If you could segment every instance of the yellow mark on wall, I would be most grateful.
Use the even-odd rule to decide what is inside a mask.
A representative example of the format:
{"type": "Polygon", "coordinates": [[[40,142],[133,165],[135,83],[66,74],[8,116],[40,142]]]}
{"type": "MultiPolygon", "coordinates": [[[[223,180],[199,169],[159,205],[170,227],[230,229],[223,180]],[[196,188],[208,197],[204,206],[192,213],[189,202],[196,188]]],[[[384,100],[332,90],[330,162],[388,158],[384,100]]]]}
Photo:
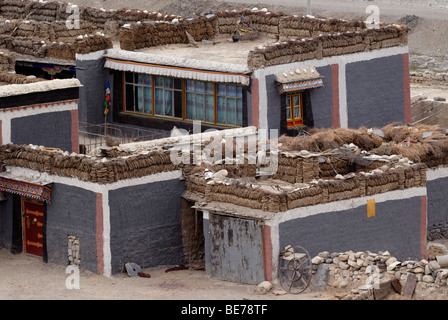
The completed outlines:
{"type": "Polygon", "coordinates": [[[369,199],[371,200],[367,200],[367,216],[368,218],[376,216],[375,215],[375,199],[369,199]]]}

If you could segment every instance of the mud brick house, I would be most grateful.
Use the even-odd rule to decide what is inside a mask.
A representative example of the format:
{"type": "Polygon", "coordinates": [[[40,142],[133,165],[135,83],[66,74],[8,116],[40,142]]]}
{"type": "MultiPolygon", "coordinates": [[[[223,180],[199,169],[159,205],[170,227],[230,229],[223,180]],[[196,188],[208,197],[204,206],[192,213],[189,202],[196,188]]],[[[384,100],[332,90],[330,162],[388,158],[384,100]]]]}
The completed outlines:
{"type": "Polygon", "coordinates": [[[434,127],[401,126],[410,121],[409,69],[406,27],[396,25],[381,25],[379,29],[367,29],[363,22],[297,16],[261,10],[209,12],[205,15],[189,18],[138,10],[107,10],[79,7],[81,23],[79,30],[63,28],[68,15],[66,3],[2,0],[0,10],[0,64],[9,76],[24,82],[39,78],[56,79],[32,83],[37,92],[26,92],[26,98],[35,97],[29,104],[17,99],[14,85],[0,86],[1,134],[1,160],[0,245],[16,252],[24,252],[40,256],[46,261],[60,264],[75,263],[88,270],[108,276],[123,271],[125,263],[134,262],[144,267],[157,265],[199,262],[216,278],[246,283],[275,280],[279,253],[287,245],[301,244],[312,254],[325,250],[388,250],[399,258],[426,257],[426,236],[433,226],[448,219],[443,209],[446,202],[446,133],[434,127]],[[203,148],[216,141],[227,141],[233,151],[235,138],[258,135],[265,129],[275,129],[282,135],[279,148],[256,149],[256,160],[259,151],[267,149],[276,169],[268,176],[259,174],[266,167],[248,156],[240,164],[211,162],[173,163],[172,152],[176,146],[196,144],[203,148]],[[79,152],[78,121],[93,124],[119,124],[156,130],[167,136],[174,127],[191,131],[195,121],[200,121],[204,133],[115,146],[103,146],[85,154],[79,152]],[[297,135],[305,127],[310,136],[297,135]],[[223,129],[211,133],[205,129],[223,129]]]}

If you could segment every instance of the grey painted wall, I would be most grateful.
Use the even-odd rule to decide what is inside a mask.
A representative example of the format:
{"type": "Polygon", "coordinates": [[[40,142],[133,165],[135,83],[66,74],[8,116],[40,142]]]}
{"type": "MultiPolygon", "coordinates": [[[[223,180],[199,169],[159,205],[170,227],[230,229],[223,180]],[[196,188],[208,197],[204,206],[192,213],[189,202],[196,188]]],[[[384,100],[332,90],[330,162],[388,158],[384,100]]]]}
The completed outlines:
{"type": "Polygon", "coordinates": [[[426,188],[427,186],[427,215],[428,219],[427,223],[429,228],[439,223],[443,223],[448,222],[448,178],[441,178],[439,179],[427,181],[426,188]]]}
{"type": "Polygon", "coordinates": [[[10,193],[5,193],[7,200],[0,202],[0,248],[4,247],[10,249],[12,244],[13,220],[13,197],[10,193]]]}
{"type": "Polygon", "coordinates": [[[112,259],[112,274],[124,271],[124,265],[129,262],[133,262],[143,267],[149,267],[159,265],[168,265],[179,264],[184,262],[182,239],[182,214],[181,197],[185,189],[184,182],[176,179],[117,189],[109,192],[110,220],[111,236],[110,243],[112,259]]]}
{"type": "Polygon", "coordinates": [[[332,112],[333,100],[332,73],[331,66],[317,67],[316,70],[323,78],[323,82],[324,86],[319,88],[315,88],[310,90],[310,96],[314,122],[314,128],[332,128],[332,112]]]}
{"type": "Polygon", "coordinates": [[[420,246],[420,234],[421,200],[419,196],[411,198],[376,203],[376,213],[374,217],[367,218],[367,206],[365,205],[349,210],[323,213],[280,223],[279,228],[280,249],[288,245],[298,245],[304,247],[312,257],[322,251],[341,252],[350,250],[357,251],[364,251],[369,250],[374,252],[387,250],[399,260],[411,258],[421,259],[420,246]]]}
{"type": "Polygon", "coordinates": [[[265,81],[266,81],[267,103],[267,125],[269,129],[277,129],[280,133],[281,125],[281,99],[275,81],[275,75],[267,75],[265,81]]]}
{"type": "MultiPolygon", "coordinates": [[[[78,111],[79,121],[95,124],[101,124],[105,122],[104,110],[105,88],[106,83],[109,79],[109,69],[104,68],[105,58],[103,58],[96,60],[76,60],[76,76],[83,86],[79,91],[79,100],[78,111]]],[[[111,109],[107,117],[109,122],[112,117],[112,113],[111,109]]]]}
{"type": "Polygon", "coordinates": [[[71,132],[71,111],[61,111],[59,112],[53,112],[17,118],[13,118],[11,121],[11,142],[17,144],[29,144],[42,145],[48,147],[60,148],[65,151],[72,151],[71,132]]]}
{"type": "Polygon", "coordinates": [[[53,183],[51,193],[51,204],[47,204],[47,240],[48,262],[62,265],[66,265],[68,261],[67,250],[68,236],[76,236],[80,238],[80,250],[81,268],[97,273],[96,225],[96,193],[80,188],[57,183],[53,183]]]}
{"type": "Polygon", "coordinates": [[[402,54],[393,56],[374,59],[367,61],[348,63],[346,67],[347,104],[348,116],[348,126],[351,128],[357,128],[362,126],[371,127],[381,127],[395,121],[404,122],[404,84],[403,79],[404,67],[402,54]]]}

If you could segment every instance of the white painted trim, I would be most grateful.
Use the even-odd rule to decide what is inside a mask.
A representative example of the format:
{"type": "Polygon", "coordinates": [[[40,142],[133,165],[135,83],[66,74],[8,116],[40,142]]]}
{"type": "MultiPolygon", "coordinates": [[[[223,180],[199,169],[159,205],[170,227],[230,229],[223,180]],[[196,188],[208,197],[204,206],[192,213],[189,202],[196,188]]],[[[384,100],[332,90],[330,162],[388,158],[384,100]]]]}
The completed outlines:
{"type": "Polygon", "coordinates": [[[103,275],[109,278],[112,274],[112,259],[110,243],[110,212],[109,199],[109,195],[108,191],[102,192],[102,199],[103,221],[103,275]]]}
{"type": "Polygon", "coordinates": [[[346,93],[345,70],[346,64],[397,55],[401,55],[409,52],[408,46],[399,46],[356,53],[344,55],[327,57],[322,59],[316,59],[267,67],[254,70],[253,77],[259,79],[259,128],[267,129],[267,92],[265,79],[267,75],[274,75],[285,71],[293,70],[299,68],[303,69],[306,68],[328,66],[334,64],[338,64],[340,73],[339,80],[340,113],[341,127],[344,127],[348,122],[346,93]],[[344,69],[344,74],[341,78],[341,74],[344,69]]]}
{"type": "Polygon", "coordinates": [[[27,108],[13,109],[5,109],[4,108],[5,112],[0,111],[0,120],[2,120],[2,143],[5,144],[11,143],[11,120],[15,118],[21,118],[36,115],[48,113],[67,111],[78,110],[78,103],[73,101],[69,103],[65,104],[61,102],[56,102],[54,106],[50,105],[41,107],[35,106],[34,108],[31,106],[27,106],[27,108]]]}
{"type": "Polygon", "coordinates": [[[42,81],[33,83],[19,84],[13,84],[5,85],[0,87],[0,97],[5,97],[12,96],[30,94],[28,93],[42,92],[77,87],[81,87],[82,85],[79,80],[75,78],[69,79],[59,79],[42,81]]]}
{"type": "Polygon", "coordinates": [[[77,61],[96,60],[103,58],[107,51],[108,50],[101,50],[99,51],[91,52],[87,54],[80,54],[76,53],[76,59],[77,61]]]}
{"type": "Polygon", "coordinates": [[[439,167],[435,168],[427,169],[426,173],[426,177],[427,181],[430,181],[448,177],[448,167],[439,167]]]}

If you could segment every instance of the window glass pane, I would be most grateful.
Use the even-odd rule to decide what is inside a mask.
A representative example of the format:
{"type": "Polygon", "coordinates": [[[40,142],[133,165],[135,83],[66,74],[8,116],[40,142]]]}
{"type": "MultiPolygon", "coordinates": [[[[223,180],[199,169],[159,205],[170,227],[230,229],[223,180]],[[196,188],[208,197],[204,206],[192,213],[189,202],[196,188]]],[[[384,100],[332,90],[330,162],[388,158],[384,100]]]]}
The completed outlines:
{"type": "Polygon", "coordinates": [[[206,95],[205,98],[206,117],[205,121],[210,122],[214,122],[214,96],[210,95],[206,95]]]}
{"type": "Polygon", "coordinates": [[[164,115],[163,95],[163,89],[160,89],[156,88],[155,91],[155,110],[155,114],[160,115],[164,115]]]}
{"type": "Polygon", "coordinates": [[[217,84],[217,95],[224,95],[225,97],[226,93],[226,85],[224,84],[217,84]]]}
{"type": "Polygon", "coordinates": [[[195,95],[192,93],[187,92],[186,95],[186,119],[189,119],[194,120],[195,110],[195,95]]]}
{"type": "Polygon", "coordinates": [[[131,72],[125,72],[125,82],[129,83],[133,83],[133,78],[134,74],[131,72]]]}
{"type": "Polygon", "coordinates": [[[291,119],[291,111],[290,107],[287,107],[286,110],[286,117],[287,119],[291,119]]]}
{"type": "Polygon", "coordinates": [[[174,91],[174,116],[178,118],[182,118],[182,92],[180,91],[174,91]]]}
{"type": "Polygon", "coordinates": [[[162,87],[163,87],[163,77],[159,76],[155,76],[155,86],[162,87]]]}
{"type": "Polygon", "coordinates": [[[136,97],[135,100],[137,108],[137,110],[135,111],[142,112],[143,112],[143,87],[137,86],[135,88],[136,97]]]}
{"type": "Polygon", "coordinates": [[[290,96],[286,96],[286,107],[289,108],[290,108],[290,96]]]}
{"type": "Polygon", "coordinates": [[[193,80],[186,80],[186,90],[189,91],[194,91],[195,89],[195,81],[193,80]]]}
{"type": "Polygon", "coordinates": [[[177,78],[174,78],[174,89],[178,89],[181,90],[182,88],[182,80],[177,78]]]}
{"type": "Polygon", "coordinates": [[[227,85],[227,96],[235,97],[236,95],[236,86],[232,85],[227,85]]]}
{"type": "Polygon", "coordinates": [[[125,95],[126,111],[134,111],[134,97],[133,86],[131,85],[126,85],[125,88],[125,95]]]}
{"type": "Polygon", "coordinates": [[[144,90],[144,112],[150,114],[152,114],[152,91],[150,87],[145,87],[144,90]]]}
{"type": "Polygon", "coordinates": [[[224,97],[218,96],[217,99],[217,123],[224,124],[226,123],[226,100],[224,97]]]}
{"type": "Polygon", "coordinates": [[[300,107],[295,107],[294,110],[294,118],[299,118],[301,117],[300,112],[300,107]]]}
{"type": "Polygon", "coordinates": [[[236,100],[234,99],[227,99],[227,123],[230,124],[235,125],[236,123],[236,100]]]}
{"type": "Polygon", "coordinates": [[[196,81],[196,92],[200,93],[204,93],[205,91],[205,82],[200,81],[196,81]]]}
{"type": "Polygon", "coordinates": [[[164,77],[164,87],[167,88],[173,88],[173,79],[168,77],[164,77]]]}
{"type": "Polygon", "coordinates": [[[237,97],[242,98],[243,96],[243,87],[239,86],[235,87],[237,88],[237,97]]]}
{"type": "Polygon", "coordinates": [[[172,97],[172,91],[164,91],[164,95],[165,101],[164,106],[165,104],[165,115],[168,116],[173,116],[173,112],[172,108],[173,104],[172,97]]]}
{"type": "Polygon", "coordinates": [[[203,121],[205,116],[204,107],[204,95],[199,94],[197,95],[196,96],[196,120],[200,120],[203,121]]]}
{"type": "Polygon", "coordinates": [[[151,85],[151,76],[146,74],[136,74],[136,83],[141,84],[147,85],[151,85]]]}
{"type": "Polygon", "coordinates": [[[299,95],[295,95],[293,96],[294,106],[296,106],[300,105],[300,100],[299,95]]]}
{"type": "Polygon", "coordinates": [[[205,87],[205,89],[206,93],[210,94],[214,94],[214,84],[211,82],[206,82],[205,87]]]}
{"type": "Polygon", "coordinates": [[[237,124],[238,126],[242,126],[242,114],[243,116],[242,108],[242,100],[240,99],[238,99],[236,100],[237,104],[237,124]]]}

